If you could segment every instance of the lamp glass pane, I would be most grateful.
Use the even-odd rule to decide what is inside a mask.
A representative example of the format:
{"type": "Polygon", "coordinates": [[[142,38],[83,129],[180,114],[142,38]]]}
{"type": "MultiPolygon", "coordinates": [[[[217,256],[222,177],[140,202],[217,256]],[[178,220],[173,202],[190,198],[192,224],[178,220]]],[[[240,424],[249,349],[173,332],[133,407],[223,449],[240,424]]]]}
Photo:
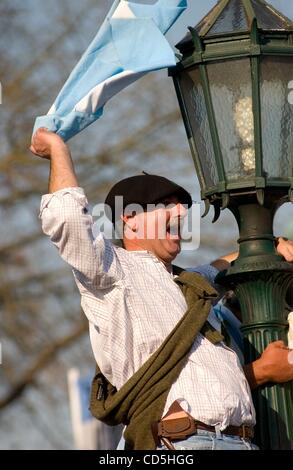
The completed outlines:
{"type": "Polygon", "coordinates": [[[252,87],[250,61],[249,59],[238,59],[209,64],[207,67],[211,94],[216,121],[221,147],[226,177],[228,181],[234,181],[240,178],[249,179],[255,176],[254,124],[252,100],[252,87]]]}
{"type": "Polygon", "coordinates": [[[200,82],[200,76],[199,69],[196,68],[192,70],[183,72],[180,77],[180,85],[184,100],[189,121],[193,136],[194,142],[196,146],[200,161],[206,187],[213,187],[219,182],[213,145],[209,124],[208,115],[205,103],[203,88],[200,82]]]}
{"type": "Polygon", "coordinates": [[[242,0],[231,0],[228,4],[224,9],[213,26],[208,32],[207,37],[215,34],[228,33],[239,31],[247,31],[249,28],[244,7],[243,6],[242,0]]]}
{"type": "Polygon", "coordinates": [[[292,175],[293,155],[293,57],[275,57],[263,57],[261,60],[261,107],[262,129],[263,153],[263,160],[264,170],[267,177],[287,178],[292,175]]]}

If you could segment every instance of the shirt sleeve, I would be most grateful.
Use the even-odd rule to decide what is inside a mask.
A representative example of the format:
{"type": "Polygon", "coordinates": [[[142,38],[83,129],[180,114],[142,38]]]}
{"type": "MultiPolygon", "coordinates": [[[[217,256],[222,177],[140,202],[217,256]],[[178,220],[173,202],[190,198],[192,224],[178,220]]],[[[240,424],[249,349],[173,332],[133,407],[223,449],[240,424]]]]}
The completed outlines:
{"type": "Polygon", "coordinates": [[[110,287],[122,277],[121,267],[115,250],[111,241],[104,238],[101,233],[95,240],[92,233],[93,223],[92,217],[89,213],[88,204],[86,197],[82,188],[66,188],[51,194],[47,194],[42,197],[40,212],[40,218],[42,222],[42,228],[44,233],[49,236],[51,240],[58,250],[60,255],[73,269],[76,276],[81,283],[87,287],[106,288],[110,287]]]}

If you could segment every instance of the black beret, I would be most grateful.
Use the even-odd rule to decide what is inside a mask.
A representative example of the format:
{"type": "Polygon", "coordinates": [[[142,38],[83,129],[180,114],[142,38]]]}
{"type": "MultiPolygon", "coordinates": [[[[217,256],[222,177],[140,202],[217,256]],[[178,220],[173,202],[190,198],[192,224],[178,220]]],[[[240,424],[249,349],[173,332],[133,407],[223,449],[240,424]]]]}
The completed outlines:
{"type": "Polygon", "coordinates": [[[105,201],[106,207],[106,214],[113,223],[120,218],[120,214],[115,214],[115,196],[123,196],[123,209],[130,204],[138,204],[144,207],[148,204],[153,204],[157,203],[161,200],[172,195],[176,195],[180,203],[184,204],[191,208],[192,202],[191,195],[182,187],[162,176],[146,174],[129,177],[120,181],[114,185],[108,194],[105,201]],[[112,219],[107,209],[107,205],[111,210],[112,219]]]}

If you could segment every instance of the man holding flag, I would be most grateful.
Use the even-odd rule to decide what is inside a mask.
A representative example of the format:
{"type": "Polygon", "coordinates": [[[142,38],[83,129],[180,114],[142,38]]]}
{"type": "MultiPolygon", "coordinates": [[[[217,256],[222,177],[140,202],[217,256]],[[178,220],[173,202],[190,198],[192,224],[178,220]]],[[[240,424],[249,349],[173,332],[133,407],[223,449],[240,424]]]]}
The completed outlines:
{"type": "Polygon", "coordinates": [[[102,116],[104,104],[117,93],[150,71],[172,66],[176,63],[174,53],[164,36],[187,6],[187,0],[159,0],[153,5],[138,4],[123,0],[115,0],[113,5],[96,36],[72,72],[47,115],[37,118],[34,131],[41,127],[45,127],[61,136],[65,142],[102,116]]]}
{"type": "MultiPolygon", "coordinates": [[[[125,438],[127,449],[183,448],[188,449],[255,449],[251,442],[255,417],[249,385],[253,388],[269,381],[283,382],[293,379],[293,366],[288,361],[289,349],[280,341],[272,343],[258,360],[243,368],[235,352],[226,346],[220,333],[221,325],[211,307],[218,297],[213,285],[216,274],[236,258],[237,254],[228,255],[207,266],[180,273],[172,264],[180,250],[181,222],[192,203],[190,194],[183,188],[165,178],[154,175],[138,175],[119,182],[112,188],[106,199],[112,222],[123,221],[123,248],[118,248],[101,234],[95,240],[92,233],[92,218],[89,214],[85,194],[79,186],[68,146],[64,142],[98,118],[107,99],[148,71],[171,65],[175,57],[163,36],[186,6],[186,1],[162,0],[153,5],[136,4],[122,0],[115,3],[97,36],[65,85],[48,115],[37,120],[31,148],[33,153],[49,160],[51,168],[48,194],[42,197],[41,212],[43,230],[49,236],[63,258],[72,268],[81,296],[83,309],[89,321],[91,342],[98,367],[93,386],[91,409],[96,416],[110,424],[126,424],[125,438]],[[117,213],[114,199],[123,196],[122,210],[117,213]],[[141,210],[135,211],[128,209],[132,203],[140,204],[141,210]],[[154,226],[153,236],[149,238],[147,228],[154,226]],[[138,57],[145,48],[147,57],[138,57]],[[148,204],[156,205],[150,212],[148,204]]],[[[293,262],[293,243],[280,239],[277,251],[293,262]]]]}

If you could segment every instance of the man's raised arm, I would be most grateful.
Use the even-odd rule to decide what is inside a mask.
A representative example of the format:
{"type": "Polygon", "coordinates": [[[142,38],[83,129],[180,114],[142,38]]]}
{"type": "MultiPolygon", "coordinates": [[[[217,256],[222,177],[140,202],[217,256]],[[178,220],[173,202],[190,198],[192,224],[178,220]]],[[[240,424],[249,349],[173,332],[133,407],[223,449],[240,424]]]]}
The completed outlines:
{"type": "Polygon", "coordinates": [[[39,129],[33,136],[30,150],[35,154],[50,161],[49,194],[43,195],[40,214],[44,233],[49,236],[51,240],[58,250],[61,257],[73,268],[80,283],[97,288],[109,288],[121,275],[121,269],[111,242],[106,240],[101,236],[94,240],[92,231],[93,221],[88,209],[88,203],[82,188],[78,187],[78,183],[69,148],[58,135],[45,129],[39,129]]]}
{"type": "Polygon", "coordinates": [[[78,183],[73,164],[69,148],[57,134],[50,132],[43,128],[37,130],[32,139],[32,143],[30,149],[34,154],[50,160],[49,193],[53,193],[59,190],[70,187],[78,187],[78,183]]]}

